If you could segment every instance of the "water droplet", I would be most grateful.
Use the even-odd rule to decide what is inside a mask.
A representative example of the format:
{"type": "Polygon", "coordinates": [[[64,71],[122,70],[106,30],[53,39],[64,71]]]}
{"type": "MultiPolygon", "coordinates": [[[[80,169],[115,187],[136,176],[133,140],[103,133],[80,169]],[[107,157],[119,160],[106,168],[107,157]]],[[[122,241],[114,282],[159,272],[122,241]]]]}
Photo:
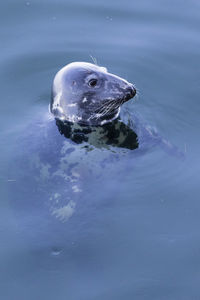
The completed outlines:
{"type": "Polygon", "coordinates": [[[52,247],[51,254],[51,255],[56,256],[61,255],[59,254],[63,251],[61,249],[54,247],[53,249],[52,247]]]}

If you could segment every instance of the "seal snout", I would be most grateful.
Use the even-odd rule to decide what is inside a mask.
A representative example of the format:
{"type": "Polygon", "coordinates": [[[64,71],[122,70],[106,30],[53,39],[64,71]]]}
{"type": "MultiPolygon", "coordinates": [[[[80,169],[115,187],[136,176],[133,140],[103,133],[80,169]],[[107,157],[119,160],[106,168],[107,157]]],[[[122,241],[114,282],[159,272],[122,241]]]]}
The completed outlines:
{"type": "Polygon", "coordinates": [[[128,85],[130,86],[126,89],[125,94],[124,100],[127,101],[134,97],[136,95],[136,91],[135,87],[131,84],[132,85],[128,85]]]}

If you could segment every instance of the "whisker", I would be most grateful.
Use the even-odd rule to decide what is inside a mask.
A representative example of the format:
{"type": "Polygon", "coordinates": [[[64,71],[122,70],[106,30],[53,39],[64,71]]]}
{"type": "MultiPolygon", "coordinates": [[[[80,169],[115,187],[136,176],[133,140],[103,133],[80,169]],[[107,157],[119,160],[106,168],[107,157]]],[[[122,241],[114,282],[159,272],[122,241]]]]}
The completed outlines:
{"type": "Polygon", "coordinates": [[[114,103],[110,108],[109,112],[113,112],[112,111],[119,108],[119,104],[118,103],[114,103]]]}
{"type": "Polygon", "coordinates": [[[89,55],[95,65],[98,66],[97,59],[91,55],[89,55]]]}
{"type": "Polygon", "coordinates": [[[119,107],[117,103],[116,105],[116,102],[112,103],[111,103],[104,112],[102,116],[104,116],[106,114],[111,112],[115,109],[119,107]]]}
{"type": "Polygon", "coordinates": [[[102,109],[103,111],[104,109],[104,108],[108,106],[108,105],[114,101],[116,100],[109,100],[94,111],[97,113],[100,113],[102,109]]]}
{"type": "Polygon", "coordinates": [[[95,118],[93,119],[98,119],[104,116],[113,112],[117,109],[123,104],[124,100],[123,98],[118,100],[116,100],[110,99],[112,100],[108,100],[98,108],[95,111],[90,117],[89,120],[95,118]]]}
{"type": "Polygon", "coordinates": [[[107,105],[101,114],[101,117],[108,113],[110,108],[112,105],[113,104],[109,104],[108,107],[107,105]]]}

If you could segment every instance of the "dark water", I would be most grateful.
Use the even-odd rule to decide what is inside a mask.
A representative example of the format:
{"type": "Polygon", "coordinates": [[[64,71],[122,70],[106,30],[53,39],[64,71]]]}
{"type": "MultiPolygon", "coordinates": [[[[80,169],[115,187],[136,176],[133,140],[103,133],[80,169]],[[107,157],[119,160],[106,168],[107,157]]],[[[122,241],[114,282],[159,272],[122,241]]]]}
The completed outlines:
{"type": "MultiPolygon", "coordinates": [[[[199,150],[200,106],[199,102],[200,86],[200,2],[196,0],[138,1],[32,1],[8,1],[0,3],[0,25],[1,42],[0,71],[1,95],[0,184],[1,188],[0,231],[1,246],[0,251],[0,299],[43,299],[110,299],[200,299],[200,223],[199,150]],[[86,179],[80,182],[83,193],[76,192],[78,204],[73,215],[67,220],[46,205],[46,189],[50,188],[47,182],[41,189],[40,179],[31,187],[32,175],[29,171],[24,157],[24,166],[20,171],[25,179],[18,182],[16,177],[6,174],[19,174],[17,158],[29,152],[28,142],[23,144],[23,136],[28,130],[29,144],[33,142],[40,148],[41,139],[32,139],[32,134],[38,131],[34,126],[34,119],[39,113],[48,111],[51,85],[55,73],[64,65],[73,61],[92,61],[91,56],[96,58],[99,65],[105,66],[110,71],[135,83],[139,91],[139,96],[136,101],[131,101],[123,107],[133,115],[142,116],[142,122],[150,129],[155,128],[160,135],[184,153],[186,159],[181,159],[176,151],[167,151],[158,142],[145,147],[145,151],[125,151],[115,150],[114,160],[106,164],[104,169],[99,168],[101,158],[109,160],[110,150],[94,149],[86,160],[81,147],[77,145],[74,157],[70,158],[72,163],[82,158],[81,167],[86,179]],[[93,175],[89,174],[91,170],[95,170],[93,175]]],[[[53,194],[63,188],[55,184],[52,188],[53,194]]],[[[143,136],[145,145],[149,143],[148,137],[143,136]]],[[[46,143],[46,150],[51,150],[46,143]]],[[[33,157],[33,150],[28,156],[33,157]]],[[[78,185],[75,190],[81,190],[78,185]]]]}

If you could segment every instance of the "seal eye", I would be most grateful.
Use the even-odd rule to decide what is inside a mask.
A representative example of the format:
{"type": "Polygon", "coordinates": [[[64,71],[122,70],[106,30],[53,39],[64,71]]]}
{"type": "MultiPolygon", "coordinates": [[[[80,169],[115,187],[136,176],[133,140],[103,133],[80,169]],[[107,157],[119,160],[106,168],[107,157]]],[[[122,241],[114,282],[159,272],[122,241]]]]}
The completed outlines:
{"type": "Polygon", "coordinates": [[[88,83],[90,87],[92,87],[96,86],[97,82],[97,79],[91,79],[88,83]]]}

